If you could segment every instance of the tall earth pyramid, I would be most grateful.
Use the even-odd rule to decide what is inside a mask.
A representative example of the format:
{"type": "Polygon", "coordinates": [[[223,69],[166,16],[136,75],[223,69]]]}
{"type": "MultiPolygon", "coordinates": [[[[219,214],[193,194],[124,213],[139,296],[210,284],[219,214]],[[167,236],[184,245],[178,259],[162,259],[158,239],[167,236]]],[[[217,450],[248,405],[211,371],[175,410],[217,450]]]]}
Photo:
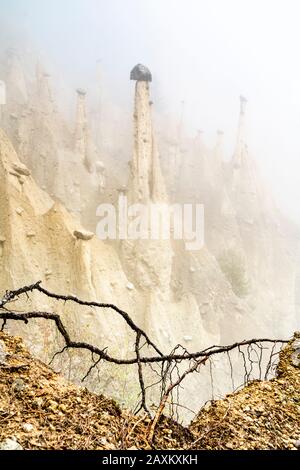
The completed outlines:
{"type": "Polygon", "coordinates": [[[151,111],[152,103],[150,99],[150,90],[149,83],[153,80],[150,71],[144,66],[138,63],[131,72],[130,78],[135,81],[134,116],[133,124],[134,129],[133,155],[130,164],[130,177],[128,185],[128,204],[142,210],[145,216],[145,220],[148,226],[143,228],[144,234],[143,239],[133,239],[129,236],[122,244],[122,252],[125,268],[134,281],[138,283],[141,289],[157,288],[163,292],[169,292],[173,256],[170,239],[164,239],[160,236],[154,240],[151,234],[151,211],[161,205],[168,209],[168,200],[164,180],[162,175],[160,161],[154,135],[151,111]]]}

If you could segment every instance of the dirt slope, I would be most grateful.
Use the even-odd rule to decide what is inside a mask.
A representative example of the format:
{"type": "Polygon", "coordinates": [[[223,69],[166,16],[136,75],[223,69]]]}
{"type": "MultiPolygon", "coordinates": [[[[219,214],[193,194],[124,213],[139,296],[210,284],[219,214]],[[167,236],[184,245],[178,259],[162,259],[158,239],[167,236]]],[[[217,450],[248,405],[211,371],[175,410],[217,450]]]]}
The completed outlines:
{"type": "MultiPolygon", "coordinates": [[[[84,388],[71,384],[50,368],[30,355],[19,338],[0,331],[0,449],[9,439],[26,449],[134,449],[151,448],[148,440],[150,421],[149,417],[136,417],[126,410],[121,410],[113,400],[89,392],[84,388]]],[[[297,449],[300,445],[300,335],[299,332],[281,353],[276,378],[268,382],[253,382],[239,392],[229,395],[223,400],[216,401],[201,410],[188,429],[169,419],[163,417],[154,435],[153,447],[163,449],[297,449]]]]}

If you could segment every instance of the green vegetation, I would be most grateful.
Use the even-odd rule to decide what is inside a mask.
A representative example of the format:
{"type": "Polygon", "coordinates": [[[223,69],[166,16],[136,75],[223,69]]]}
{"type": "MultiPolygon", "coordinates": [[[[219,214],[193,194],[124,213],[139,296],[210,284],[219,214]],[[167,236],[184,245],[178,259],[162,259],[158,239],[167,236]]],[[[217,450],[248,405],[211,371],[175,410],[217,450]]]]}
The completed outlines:
{"type": "Polygon", "coordinates": [[[231,249],[227,249],[219,256],[218,260],[220,267],[227,279],[230,283],[235,294],[239,297],[244,297],[248,294],[249,290],[249,282],[247,277],[246,268],[246,264],[244,258],[238,253],[231,249]]]}

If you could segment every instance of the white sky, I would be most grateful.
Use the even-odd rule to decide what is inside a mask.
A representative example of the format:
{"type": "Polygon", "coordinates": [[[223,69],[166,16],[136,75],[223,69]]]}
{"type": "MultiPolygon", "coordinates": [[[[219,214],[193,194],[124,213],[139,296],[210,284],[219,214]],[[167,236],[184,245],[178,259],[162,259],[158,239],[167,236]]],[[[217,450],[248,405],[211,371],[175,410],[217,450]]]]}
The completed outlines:
{"type": "Polygon", "coordinates": [[[300,37],[300,0],[38,0],[0,0],[0,17],[16,29],[26,30],[34,42],[56,65],[70,82],[87,80],[94,71],[95,61],[101,57],[104,70],[111,83],[114,94],[127,105],[132,96],[132,85],[129,81],[129,71],[138,61],[147,64],[153,73],[153,92],[155,105],[159,109],[178,115],[181,101],[185,101],[185,124],[187,132],[192,135],[199,127],[206,133],[208,142],[212,143],[217,127],[225,131],[227,157],[232,153],[237,123],[238,107],[238,98],[241,93],[248,98],[248,122],[250,150],[258,161],[265,177],[269,180],[278,203],[300,223],[300,134],[300,61],[299,57],[300,37]]]}

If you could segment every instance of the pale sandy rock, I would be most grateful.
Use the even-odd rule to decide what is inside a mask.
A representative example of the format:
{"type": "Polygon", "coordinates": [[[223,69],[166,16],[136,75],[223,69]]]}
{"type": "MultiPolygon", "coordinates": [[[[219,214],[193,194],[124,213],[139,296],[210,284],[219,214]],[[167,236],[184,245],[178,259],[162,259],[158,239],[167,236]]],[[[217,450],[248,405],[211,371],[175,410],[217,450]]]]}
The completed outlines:
{"type": "Polygon", "coordinates": [[[1,339],[0,344],[0,364],[5,364],[7,355],[6,350],[6,348],[4,343],[1,339]]]}
{"type": "Polygon", "coordinates": [[[88,122],[87,118],[86,103],[86,92],[81,89],[77,89],[77,108],[74,138],[75,151],[81,159],[88,171],[92,172],[95,161],[96,155],[96,149],[93,143],[91,136],[88,122]]]}
{"type": "Polygon", "coordinates": [[[28,433],[33,431],[34,430],[34,426],[32,424],[28,423],[24,423],[22,426],[22,429],[26,432],[28,433]]]}
{"type": "Polygon", "coordinates": [[[30,171],[24,164],[18,163],[13,163],[12,166],[13,169],[17,174],[26,176],[30,176],[31,172],[30,171]]]}
{"type": "MultiPolygon", "coordinates": [[[[134,132],[133,153],[130,170],[131,170],[128,185],[128,200],[130,204],[142,203],[148,212],[158,203],[168,203],[164,180],[162,175],[159,156],[153,129],[149,84],[147,80],[137,80],[135,87],[134,116],[134,132]]],[[[151,240],[150,227],[147,228],[149,240],[125,240],[121,246],[121,252],[125,268],[132,278],[136,279],[138,284],[141,289],[157,288],[166,293],[170,290],[173,251],[169,240],[151,240]]],[[[132,77],[137,75],[133,72],[132,77]]]]}
{"type": "Polygon", "coordinates": [[[26,233],[26,236],[29,238],[34,238],[36,236],[36,232],[32,231],[30,231],[26,233]]]}
{"type": "Polygon", "coordinates": [[[154,135],[151,113],[149,86],[148,81],[137,81],[135,91],[134,120],[134,139],[133,156],[131,166],[131,178],[129,184],[129,189],[133,201],[147,202],[151,200],[154,202],[163,202],[167,200],[165,185],[161,172],[157,146],[154,135]]]}
{"type": "Polygon", "coordinates": [[[22,186],[24,184],[26,180],[24,176],[19,176],[18,179],[19,182],[22,186]]]}
{"type": "MultiPolygon", "coordinates": [[[[115,303],[130,313],[137,323],[146,329],[159,346],[169,351],[172,346],[181,342],[183,335],[193,335],[191,347],[198,348],[218,341],[219,331],[215,336],[208,333],[203,325],[197,302],[193,295],[178,302],[161,292],[160,282],[169,285],[170,262],[166,262],[161,268],[162,281],[155,271],[158,260],[158,248],[153,245],[143,257],[148,263],[137,270],[137,281],[142,274],[151,287],[152,294],[148,296],[149,290],[142,293],[137,289],[131,290],[123,288],[129,284],[117,252],[113,248],[94,237],[87,243],[76,243],[73,233],[78,229],[78,224],[74,219],[59,203],[55,203],[42,191],[36,185],[33,179],[29,176],[29,185],[24,188],[24,192],[20,192],[17,185],[7,179],[6,166],[17,159],[15,152],[5,135],[0,130],[0,205],[5,209],[0,212],[0,231],[6,239],[7,248],[3,259],[6,269],[0,271],[0,284],[3,290],[16,287],[45,278],[45,273],[56,273],[46,277],[45,286],[52,291],[66,294],[73,293],[79,298],[115,303]],[[34,245],[25,234],[36,233],[34,245]],[[22,206],[24,210],[21,218],[15,211],[22,206]],[[189,323],[193,324],[193,332],[186,330],[189,323]],[[5,154],[9,160],[5,163],[1,156],[5,154]],[[189,312],[189,319],[182,313],[189,312]],[[161,332],[167,332],[167,336],[161,332]]],[[[93,315],[84,315],[81,308],[70,303],[60,304],[50,300],[45,307],[45,298],[37,294],[32,296],[30,303],[20,304],[21,309],[36,308],[59,312],[68,323],[71,333],[78,334],[79,328],[81,338],[92,343],[113,348],[118,344],[118,353],[128,355],[127,340],[134,342],[122,320],[110,311],[97,309],[93,315]],[[123,338],[121,347],[119,338],[123,338]]],[[[55,341],[56,336],[52,327],[33,322],[30,329],[20,325],[12,325],[13,331],[23,335],[35,354],[48,360],[57,349],[55,341]]],[[[79,361],[75,369],[79,375],[86,372],[83,362],[79,361]]],[[[60,369],[68,373],[66,361],[62,360],[59,364],[60,369]]],[[[139,245],[141,255],[145,247],[139,245]]]]}
{"type": "Polygon", "coordinates": [[[184,337],[183,335],[183,340],[187,342],[191,342],[193,339],[193,337],[191,336],[185,335],[184,337]]]}
{"type": "Polygon", "coordinates": [[[0,442],[0,450],[14,450],[12,451],[19,450],[23,450],[22,446],[18,443],[16,439],[10,438],[6,438],[4,441],[0,442]]]}
{"type": "Polygon", "coordinates": [[[94,237],[94,233],[83,230],[75,230],[73,233],[76,238],[79,239],[87,241],[92,239],[94,237]]]}

